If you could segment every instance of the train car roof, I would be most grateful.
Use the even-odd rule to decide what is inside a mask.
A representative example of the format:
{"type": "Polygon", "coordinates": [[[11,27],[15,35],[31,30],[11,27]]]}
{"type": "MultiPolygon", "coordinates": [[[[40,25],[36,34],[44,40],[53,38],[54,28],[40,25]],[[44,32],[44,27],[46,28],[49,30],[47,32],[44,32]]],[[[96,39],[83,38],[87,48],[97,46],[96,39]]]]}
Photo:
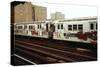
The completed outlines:
{"type": "Polygon", "coordinates": [[[70,19],[60,20],[56,20],[52,23],[61,23],[74,22],[92,22],[97,21],[97,17],[82,17],[80,18],[76,18],[70,19]]]}
{"type": "Polygon", "coordinates": [[[30,22],[22,22],[14,23],[15,25],[19,24],[17,25],[22,24],[36,24],[45,23],[47,21],[34,21],[30,22]]]}
{"type": "Polygon", "coordinates": [[[82,17],[69,19],[61,20],[59,20],[59,22],[63,22],[70,21],[68,22],[73,21],[84,21],[93,20],[97,20],[97,17],[95,16],[91,17],[82,17]]]}

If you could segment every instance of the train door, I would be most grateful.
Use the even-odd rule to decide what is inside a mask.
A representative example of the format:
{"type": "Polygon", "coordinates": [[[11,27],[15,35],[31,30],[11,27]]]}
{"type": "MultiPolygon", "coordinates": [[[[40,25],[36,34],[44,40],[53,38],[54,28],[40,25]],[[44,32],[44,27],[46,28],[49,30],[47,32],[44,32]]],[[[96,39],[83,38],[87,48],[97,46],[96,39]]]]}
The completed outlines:
{"type": "Polygon", "coordinates": [[[51,39],[53,39],[53,32],[55,31],[55,27],[54,24],[49,23],[47,24],[46,25],[46,29],[48,33],[48,37],[51,39]]]}

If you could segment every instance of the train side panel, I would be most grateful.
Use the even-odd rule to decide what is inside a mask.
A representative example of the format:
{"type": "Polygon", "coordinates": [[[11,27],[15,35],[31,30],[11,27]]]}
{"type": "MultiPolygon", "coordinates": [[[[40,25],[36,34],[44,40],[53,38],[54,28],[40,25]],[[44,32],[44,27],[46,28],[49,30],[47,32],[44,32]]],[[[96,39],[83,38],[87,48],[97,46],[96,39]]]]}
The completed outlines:
{"type": "Polygon", "coordinates": [[[91,20],[93,21],[77,21],[67,22],[63,22],[55,23],[55,32],[53,34],[53,39],[63,40],[72,41],[81,42],[88,43],[92,42],[90,41],[91,39],[90,38],[80,39],[79,37],[80,35],[77,36],[77,35],[80,31],[82,34],[82,35],[86,33],[90,33],[96,31],[97,29],[96,28],[96,24],[97,24],[95,20],[91,20]],[[93,28],[91,31],[91,22],[93,24],[93,28]]]}

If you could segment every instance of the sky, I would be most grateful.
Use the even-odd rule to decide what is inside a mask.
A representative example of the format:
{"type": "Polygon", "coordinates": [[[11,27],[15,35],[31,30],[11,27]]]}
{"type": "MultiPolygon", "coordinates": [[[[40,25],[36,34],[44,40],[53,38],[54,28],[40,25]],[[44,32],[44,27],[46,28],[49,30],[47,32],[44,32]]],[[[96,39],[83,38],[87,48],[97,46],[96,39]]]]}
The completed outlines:
{"type": "Polygon", "coordinates": [[[91,6],[75,5],[74,5],[70,4],[72,5],[67,4],[63,4],[62,2],[62,4],[48,3],[42,3],[36,2],[31,4],[35,4],[41,6],[47,7],[47,19],[50,19],[50,14],[52,13],[59,12],[63,12],[61,13],[65,14],[65,18],[67,19],[72,18],[83,17],[96,16],[97,16],[97,7],[91,6]]]}

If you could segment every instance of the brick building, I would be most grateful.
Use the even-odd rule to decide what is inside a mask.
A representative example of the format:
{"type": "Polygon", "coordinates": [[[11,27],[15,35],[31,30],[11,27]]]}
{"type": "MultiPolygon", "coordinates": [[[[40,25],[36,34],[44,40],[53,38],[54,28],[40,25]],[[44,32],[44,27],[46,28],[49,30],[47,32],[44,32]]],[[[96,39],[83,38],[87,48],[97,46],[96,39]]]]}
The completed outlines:
{"type": "Polygon", "coordinates": [[[29,2],[19,1],[15,1],[11,3],[11,22],[14,23],[12,22],[19,23],[26,23],[34,21],[42,21],[47,19],[47,8],[45,7],[34,5],[33,5],[29,2]]]}

